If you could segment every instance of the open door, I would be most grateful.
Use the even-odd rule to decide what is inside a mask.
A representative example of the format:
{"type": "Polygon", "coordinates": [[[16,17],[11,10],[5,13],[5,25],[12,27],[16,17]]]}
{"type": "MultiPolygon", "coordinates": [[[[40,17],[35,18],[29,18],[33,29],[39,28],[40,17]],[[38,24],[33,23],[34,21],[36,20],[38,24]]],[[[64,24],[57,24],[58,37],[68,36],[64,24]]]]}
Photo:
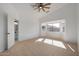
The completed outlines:
{"type": "Polygon", "coordinates": [[[14,18],[10,16],[8,16],[8,48],[7,46],[8,49],[12,47],[14,45],[15,41],[14,28],[14,18]]]}

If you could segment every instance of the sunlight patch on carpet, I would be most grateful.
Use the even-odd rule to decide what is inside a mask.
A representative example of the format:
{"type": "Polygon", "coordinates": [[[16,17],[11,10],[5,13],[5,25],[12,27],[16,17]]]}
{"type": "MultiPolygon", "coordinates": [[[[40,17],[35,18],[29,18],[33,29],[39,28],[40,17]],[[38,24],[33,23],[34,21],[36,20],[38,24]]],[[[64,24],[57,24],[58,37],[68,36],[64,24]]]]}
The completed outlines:
{"type": "Polygon", "coordinates": [[[59,47],[66,49],[65,45],[62,43],[64,42],[53,40],[53,45],[59,47]]]}
{"type": "Polygon", "coordinates": [[[59,41],[51,39],[40,38],[34,42],[41,42],[54,46],[59,47],[65,49],[66,49],[66,48],[63,42],[61,41],[59,41]]]}
{"type": "Polygon", "coordinates": [[[45,43],[52,45],[53,43],[51,39],[45,39],[44,42],[45,43]]]}
{"type": "Polygon", "coordinates": [[[44,38],[40,38],[35,41],[36,42],[41,42],[43,39],[44,38]]]}
{"type": "Polygon", "coordinates": [[[75,52],[75,50],[68,44],[67,43],[68,47],[72,50],[71,51],[75,52]]]}

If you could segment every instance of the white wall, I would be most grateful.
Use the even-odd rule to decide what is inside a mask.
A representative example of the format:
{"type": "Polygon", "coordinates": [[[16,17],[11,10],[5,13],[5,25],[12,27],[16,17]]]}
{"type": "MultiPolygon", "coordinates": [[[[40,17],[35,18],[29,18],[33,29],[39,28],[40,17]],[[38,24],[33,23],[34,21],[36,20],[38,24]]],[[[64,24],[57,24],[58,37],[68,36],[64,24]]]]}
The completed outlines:
{"type": "Polygon", "coordinates": [[[41,23],[44,22],[56,20],[64,19],[66,21],[65,34],[65,39],[64,40],[68,42],[71,42],[76,43],[77,41],[77,36],[76,27],[77,29],[76,24],[76,14],[75,10],[76,12],[75,8],[76,10],[76,4],[68,4],[66,5],[61,8],[60,8],[47,16],[46,16],[40,19],[42,20],[40,21],[41,23]]]}
{"type": "Polygon", "coordinates": [[[19,15],[19,20],[18,18],[19,22],[19,40],[25,40],[37,37],[39,36],[39,25],[38,16],[37,18],[38,14],[37,16],[33,14],[36,14],[33,12],[33,8],[29,5],[31,4],[16,4],[12,6],[14,6],[14,7],[17,11],[19,15]]]}

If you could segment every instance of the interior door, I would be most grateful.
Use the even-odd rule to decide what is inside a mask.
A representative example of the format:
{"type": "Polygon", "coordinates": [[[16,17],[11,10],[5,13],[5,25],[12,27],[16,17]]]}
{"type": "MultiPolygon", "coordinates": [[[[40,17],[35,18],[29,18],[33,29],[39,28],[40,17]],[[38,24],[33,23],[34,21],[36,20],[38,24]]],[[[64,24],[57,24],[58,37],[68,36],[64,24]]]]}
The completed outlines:
{"type": "Polygon", "coordinates": [[[14,29],[14,18],[8,15],[8,49],[12,47],[13,46],[15,42],[15,38],[14,29]]]}

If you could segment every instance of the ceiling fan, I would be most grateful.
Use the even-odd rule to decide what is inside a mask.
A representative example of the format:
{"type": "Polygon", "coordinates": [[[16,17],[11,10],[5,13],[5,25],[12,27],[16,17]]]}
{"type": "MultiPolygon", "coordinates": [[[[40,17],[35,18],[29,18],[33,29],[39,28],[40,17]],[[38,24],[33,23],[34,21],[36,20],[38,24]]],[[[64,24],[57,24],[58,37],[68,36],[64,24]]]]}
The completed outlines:
{"type": "Polygon", "coordinates": [[[42,11],[47,12],[48,8],[49,10],[50,8],[51,3],[35,3],[33,6],[34,10],[37,10],[38,9],[39,13],[42,9],[42,11]]]}

